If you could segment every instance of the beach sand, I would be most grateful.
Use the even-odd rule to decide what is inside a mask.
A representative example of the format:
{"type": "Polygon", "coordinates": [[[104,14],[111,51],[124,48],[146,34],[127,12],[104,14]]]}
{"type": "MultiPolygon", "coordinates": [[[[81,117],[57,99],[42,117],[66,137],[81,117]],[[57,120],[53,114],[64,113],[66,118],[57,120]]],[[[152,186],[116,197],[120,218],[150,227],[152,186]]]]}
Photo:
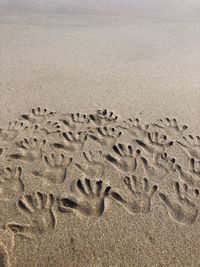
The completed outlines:
{"type": "Polygon", "coordinates": [[[200,266],[200,222],[199,218],[200,200],[200,75],[200,38],[199,17],[200,3],[196,1],[147,1],[115,0],[103,1],[60,1],[9,1],[0,0],[0,125],[0,266],[35,267],[83,267],[166,266],[200,266]]]}

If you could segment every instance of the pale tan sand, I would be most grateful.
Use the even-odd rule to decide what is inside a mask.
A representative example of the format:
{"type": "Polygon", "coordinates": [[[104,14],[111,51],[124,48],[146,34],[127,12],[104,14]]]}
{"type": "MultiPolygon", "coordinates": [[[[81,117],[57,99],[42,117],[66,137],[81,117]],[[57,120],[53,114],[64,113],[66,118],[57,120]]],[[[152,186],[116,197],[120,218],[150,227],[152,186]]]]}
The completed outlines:
{"type": "Polygon", "coordinates": [[[27,1],[0,1],[0,118],[2,129],[0,133],[1,191],[0,266],[49,266],[73,267],[93,266],[200,266],[199,196],[200,180],[200,150],[198,134],[200,133],[200,75],[200,54],[199,1],[118,1],[27,1]],[[136,179],[139,184],[138,188],[134,183],[136,179]],[[83,190],[82,185],[87,191],[87,196],[83,190]],[[66,135],[61,133],[71,131],[66,135]]]}

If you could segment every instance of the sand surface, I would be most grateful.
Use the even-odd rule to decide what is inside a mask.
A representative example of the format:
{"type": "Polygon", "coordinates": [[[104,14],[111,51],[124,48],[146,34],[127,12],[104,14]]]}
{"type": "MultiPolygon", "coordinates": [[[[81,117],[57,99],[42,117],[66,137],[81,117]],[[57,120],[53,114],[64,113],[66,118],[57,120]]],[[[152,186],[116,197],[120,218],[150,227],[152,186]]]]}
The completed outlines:
{"type": "Polygon", "coordinates": [[[200,75],[200,32],[199,1],[158,0],[154,1],[143,0],[75,1],[64,0],[22,1],[0,0],[0,122],[0,266],[35,267],[74,267],[175,266],[200,266],[200,222],[199,218],[200,202],[200,75]]]}

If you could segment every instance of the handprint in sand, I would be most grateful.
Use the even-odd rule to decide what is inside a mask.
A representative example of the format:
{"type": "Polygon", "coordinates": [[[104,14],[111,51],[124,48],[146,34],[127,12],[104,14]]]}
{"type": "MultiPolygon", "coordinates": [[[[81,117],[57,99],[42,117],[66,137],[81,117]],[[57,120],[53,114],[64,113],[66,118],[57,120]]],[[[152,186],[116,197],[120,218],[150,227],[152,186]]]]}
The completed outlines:
{"type": "Polygon", "coordinates": [[[137,118],[133,119],[129,118],[128,120],[124,120],[122,125],[118,126],[121,128],[126,130],[127,132],[133,139],[140,138],[142,139],[146,137],[148,130],[150,126],[149,124],[142,124],[140,120],[137,118]]]}
{"type": "Polygon", "coordinates": [[[36,176],[41,177],[41,179],[46,179],[44,180],[48,183],[58,184],[62,184],[65,180],[67,177],[67,172],[73,160],[73,158],[71,157],[69,157],[62,153],[58,153],[52,152],[51,153],[43,155],[43,163],[42,168],[34,170],[32,173],[33,174],[36,176]]]}
{"type": "Polygon", "coordinates": [[[19,152],[14,153],[9,155],[8,156],[9,159],[13,160],[32,161],[37,160],[42,158],[43,149],[46,144],[46,140],[44,139],[33,137],[35,138],[25,138],[22,140],[18,142],[16,142],[16,145],[19,151],[19,152]]]}
{"type": "Polygon", "coordinates": [[[171,197],[168,195],[164,193],[159,193],[159,196],[162,201],[166,207],[169,215],[172,219],[179,223],[185,224],[186,225],[190,225],[194,223],[196,221],[199,210],[199,190],[197,189],[189,188],[187,184],[185,183],[182,184],[176,181],[174,184],[174,187],[175,197],[171,197]]]}
{"type": "Polygon", "coordinates": [[[90,114],[89,117],[91,121],[94,125],[95,126],[103,127],[107,126],[111,126],[111,125],[116,123],[118,119],[119,116],[114,113],[113,111],[109,111],[108,109],[100,109],[94,114],[90,114]]]}
{"type": "Polygon", "coordinates": [[[24,183],[22,179],[22,168],[18,166],[19,167],[7,167],[9,166],[5,167],[1,170],[0,179],[0,199],[3,200],[16,200],[21,196],[24,191],[24,183]]]}
{"type": "Polygon", "coordinates": [[[130,213],[149,213],[150,211],[152,198],[157,190],[157,185],[151,185],[148,179],[147,178],[141,179],[137,179],[139,178],[134,175],[130,176],[132,177],[127,176],[124,178],[124,182],[127,192],[127,193],[124,198],[118,193],[115,191],[111,191],[110,195],[111,195],[114,200],[118,203],[130,213]]]}
{"type": "Polygon", "coordinates": [[[82,180],[78,179],[75,184],[74,187],[75,194],[74,195],[70,197],[64,198],[58,200],[59,204],[59,208],[61,212],[68,213],[73,211],[78,214],[88,217],[99,217],[103,215],[105,211],[105,202],[111,188],[110,186],[104,184],[103,181],[99,180],[93,180],[85,178],[86,179],[82,180]]]}
{"type": "Polygon", "coordinates": [[[170,140],[167,139],[169,138],[165,135],[162,135],[157,132],[148,132],[146,137],[146,141],[142,141],[138,139],[135,140],[136,144],[140,146],[144,151],[150,154],[161,153],[163,153],[166,149],[174,144],[174,142],[170,140]]]}
{"type": "Polygon", "coordinates": [[[136,150],[130,145],[125,145],[120,143],[118,144],[113,146],[112,153],[111,155],[110,153],[105,156],[106,160],[111,164],[118,170],[121,172],[128,173],[132,173],[136,170],[138,163],[137,161],[140,154],[140,150],[136,149],[136,150]]]}
{"type": "Polygon", "coordinates": [[[72,113],[64,115],[62,119],[60,119],[60,123],[61,122],[63,126],[65,131],[81,131],[82,129],[89,128],[90,119],[88,115],[80,113],[72,113]]]}
{"type": "Polygon", "coordinates": [[[61,140],[63,140],[59,143],[54,143],[52,146],[57,149],[62,149],[60,150],[67,151],[73,153],[73,152],[77,152],[83,149],[84,143],[86,142],[87,138],[87,133],[85,132],[70,132],[72,131],[68,132],[61,133],[61,140]]]}
{"type": "Polygon", "coordinates": [[[38,191],[36,191],[31,194],[24,195],[17,203],[17,207],[22,215],[27,219],[27,224],[23,224],[14,222],[8,223],[6,224],[6,228],[10,229],[14,234],[18,234],[29,238],[33,238],[39,235],[51,232],[55,228],[56,224],[56,217],[53,209],[54,203],[54,198],[53,194],[49,193],[45,193],[38,191]]]}
{"type": "Polygon", "coordinates": [[[49,117],[53,117],[56,113],[53,111],[51,111],[46,108],[36,107],[38,108],[32,108],[29,114],[22,114],[20,118],[28,123],[33,124],[39,124],[43,122],[47,119],[49,119],[49,117]]]}
{"type": "Polygon", "coordinates": [[[175,137],[175,140],[178,136],[179,138],[188,128],[188,126],[186,125],[180,125],[175,118],[166,118],[164,119],[159,119],[157,123],[153,123],[153,127],[154,126],[160,129],[161,129],[167,134],[172,137],[175,137]]]}
{"type": "Polygon", "coordinates": [[[116,142],[118,138],[122,135],[122,132],[112,127],[113,128],[106,127],[100,128],[102,127],[97,127],[96,131],[93,130],[88,136],[91,139],[95,142],[102,147],[103,150],[107,150],[111,149],[116,142]]]}
{"type": "Polygon", "coordinates": [[[78,163],[78,162],[74,164],[76,168],[78,168],[82,173],[88,177],[102,177],[104,174],[104,170],[105,166],[103,160],[103,155],[102,151],[98,151],[92,152],[93,151],[89,151],[87,152],[83,152],[83,154],[84,162],[80,163],[78,163]]]}
{"type": "Polygon", "coordinates": [[[188,158],[195,158],[200,159],[200,136],[193,137],[192,135],[188,135],[188,137],[182,136],[181,140],[179,141],[177,141],[177,143],[181,148],[184,153],[187,157],[188,158]]]}

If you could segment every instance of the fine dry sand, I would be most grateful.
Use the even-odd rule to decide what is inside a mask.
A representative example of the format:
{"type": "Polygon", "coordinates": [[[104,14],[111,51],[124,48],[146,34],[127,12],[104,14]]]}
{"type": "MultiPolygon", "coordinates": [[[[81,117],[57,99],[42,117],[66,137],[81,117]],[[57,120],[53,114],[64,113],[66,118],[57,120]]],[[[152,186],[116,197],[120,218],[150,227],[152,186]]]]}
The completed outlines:
{"type": "Polygon", "coordinates": [[[199,1],[158,0],[154,1],[144,0],[74,1],[54,0],[48,1],[0,0],[0,163],[0,267],[105,267],[187,266],[200,267],[200,103],[200,32],[199,1]]]}

